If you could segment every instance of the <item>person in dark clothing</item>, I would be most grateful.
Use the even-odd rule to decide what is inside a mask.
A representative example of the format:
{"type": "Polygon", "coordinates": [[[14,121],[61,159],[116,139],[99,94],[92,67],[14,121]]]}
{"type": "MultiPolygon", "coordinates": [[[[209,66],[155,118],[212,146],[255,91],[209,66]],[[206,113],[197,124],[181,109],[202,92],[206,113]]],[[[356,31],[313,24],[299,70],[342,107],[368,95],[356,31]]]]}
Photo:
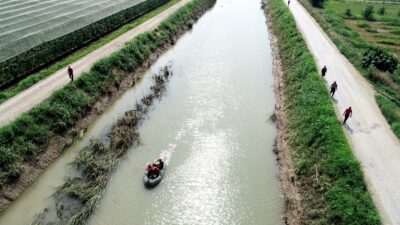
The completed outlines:
{"type": "Polygon", "coordinates": [[[347,120],[348,120],[348,118],[352,116],[352,111],[351,107],[350,107],[346,109],[344,113],[344,118],[343,125],[345,125],[347,120]]]}
{"type": "Polygon", "coordinates": [[[290,4],[290,0],[288,0],[288,7],[290,4]]]}
{"type": "Polygon", "coordinates": [[[335,92],[337,89],[337,84],[335,80],[331,85],[330,88],[330,93],[332,97],[334,96],[335,92]]]}
{"type": "Polygon", "coordinates": [[[69,78],[71,79],[71,83],[74,79],[73,69],[70,67],[72,66],[68,66],[68,72],[69,78]]]}
{"type": "Polygon", "coordinates": [[[328,67],[324,66],[321,71],[322,75],[323,78],[325,76],[327,71],[327,68],[328,67]]]}

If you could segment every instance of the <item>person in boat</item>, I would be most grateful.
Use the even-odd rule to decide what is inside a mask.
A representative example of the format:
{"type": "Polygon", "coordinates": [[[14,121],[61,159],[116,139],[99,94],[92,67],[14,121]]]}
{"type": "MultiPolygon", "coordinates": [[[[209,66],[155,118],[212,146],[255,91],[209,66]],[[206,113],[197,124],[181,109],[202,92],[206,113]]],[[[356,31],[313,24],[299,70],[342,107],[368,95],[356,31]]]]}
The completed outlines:
{"type": "Polygon", "coordinates": [[[323,78],[325,76],[327,71],[327,68],[328,67],[324,66],[321,71],[322,75],[323,78]]]}
{"type": "Polygon", "coordinates": [[[147,167],[148,175],[149,178],[154,178],[158,176],[160,172],[160,169],[157,167],[149,164],[147,167]]]}
{"type": "Polygon", "coordinates": [[[164,166],[164,163],[162,159],[161,158],[159,159],[155,162],[154,166],[158,167],[161,171],[162,170],[164,166]]]}

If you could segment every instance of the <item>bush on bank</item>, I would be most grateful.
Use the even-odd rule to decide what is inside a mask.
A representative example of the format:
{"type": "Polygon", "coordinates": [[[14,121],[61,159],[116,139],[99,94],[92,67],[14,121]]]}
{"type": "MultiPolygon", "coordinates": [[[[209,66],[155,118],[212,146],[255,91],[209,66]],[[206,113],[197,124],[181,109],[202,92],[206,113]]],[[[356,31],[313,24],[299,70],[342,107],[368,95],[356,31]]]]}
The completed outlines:
{"type": "Polygon", "coordinates": [[[169,1],[170,0],[147,0],[143,2],[117,13],[63,36],[41,44],[27,51],[5,61],[0,63],[0,88],[1,88],[26,76],[38,69],[63,57],[75,50],[80,48],[114,30],[132,20],[169,1]]]}
{"type": "Polygon", "coordinates": [[[301,202],[303,209],[300,218],[300,224],[380,224],[379,216],[368,191],[359,164],[353,155],[340,124],[337,118],[324,82],[319,75],[313,58],[296,26],[294,19],[282,0],[268,0],[268,12],[273,22],[273,31],[278,39],[279,55],[281,59],[285,86],[285,102],[288,119],[289,135],[289,142],[296,171],[298,187],[302,198],[301,202]]]}
{"type": "Polygon", "coordinates": [[[123,48],[109,57],[101,60],[94,65],[88,73],[84,74],[78,79],[72,83],[57,91],[50,97],[42,103],[25,113],[9,124],[0,129],[0,140],[1,152],[5,152],[5,157],[0,157],[0,187],[8,183],[14,182],[19,176],[22,170],[20,165],[25,161],[29,161],[42,151],[46,149],[53,134],[62,135],[89,112],[99,98],[107,94],[121,83],[124,78],[124,74],[133,72],[139,66],[157,49],[171,42],[175,36],[186,26],[190,27],[196,18],[197,14],[210,7],[215,0],[195,0],[180,9],[164,21],[154,30],[140,35],[131,41],[123,48]]]}

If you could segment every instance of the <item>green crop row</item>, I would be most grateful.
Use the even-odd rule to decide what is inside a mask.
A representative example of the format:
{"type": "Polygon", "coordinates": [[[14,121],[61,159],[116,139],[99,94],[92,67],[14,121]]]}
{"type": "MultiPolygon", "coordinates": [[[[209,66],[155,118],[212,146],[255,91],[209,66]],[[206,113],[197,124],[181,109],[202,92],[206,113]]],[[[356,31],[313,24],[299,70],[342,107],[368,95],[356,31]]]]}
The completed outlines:
{"type": "Polygon", "coordinates": [[[41,44],[17,56],[0,63],[0,88],[4,87],[21,79],[27,76],[33,72],[69,54],[77,49],[81,48],[96,40],[126,23],[169,1],[170,0],[147,0],[141,3],[110,16],[68,34],[50,41],[41,44]]]}
{"type": "Polygon", "coordinates": [[[302,211],[300,217],[300,224],[331,224],[340,225],[363,224],[367,225],[380,224],[380,218],[369,193],[359,164],[355,158],[347,141],[340,123],[337,118],[324,81],[319,75],[314,60],[297,28],[293,17],[282,0],[268,0],[268,13],[273,22],[273,31],[278,40],[279,55],[281,60],[283,72],[283,78],[285,85],[285,97],[286,112],[288,117],[289,143],[296,172],[296,179],[301,197],[302,211]]]}
{"type": "Polygon", "coordinates": [[[80,119],[86,115],[100,97],[107,94],[118,86],[124,78],[124,74],[133,72],[137,68],[154,52],[159,48],[171,42],[174,36],[178,35],[184,28],[191,26],[197,13],[208,8],[215,0],[196,0],[169,17],[164,21],[154,30],[140,35],[125,45],[122,49],[108,57],[99,61],[91,68],[90,72],[83,74],[80,78],[57,91],[50,97],[46,100],[4,127],[0,128],[0,187],[5,184],[16,181],[22,171],[21,166],[24,161],[29,161],[48,146],[50,138],[53,134],[62,135],[76,123],[80,119]]]}

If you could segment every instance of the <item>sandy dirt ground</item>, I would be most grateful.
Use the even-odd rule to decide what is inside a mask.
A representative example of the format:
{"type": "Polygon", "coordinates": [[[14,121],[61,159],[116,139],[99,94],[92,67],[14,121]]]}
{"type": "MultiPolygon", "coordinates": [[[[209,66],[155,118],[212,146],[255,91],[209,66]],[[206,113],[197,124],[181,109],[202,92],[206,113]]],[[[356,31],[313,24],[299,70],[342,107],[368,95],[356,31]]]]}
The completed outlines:
{"type": "Polygon", "coordinates": [[[353,115],[348,122],[348,126],[344,126],[345,132],[352,147],[354,153],[361,164],[369,187],[372,193],[374,201],[379,209],[384,224],[400,224],[400,141],[394,134],[380,111],[375,101],[373,87],[369,84],[340,52],[308,12],[297,1],[293,0],[290,4],[290,9],[295,18],[297,25],[306,41],[308,46],[316,61],[320,70],[325,64],[328,69],[327,75],[325,77],[328,86],[335,80],[338,84],[338,89],[333,100],[339,119],[343,120],[343,113],[346,108],[351,106],[353,110],[353,115]]]}
{"type": "MultiPolygon", "coordinates": [[[[0,105],[0,126],[3,126],[17,117],[21,114],[29,110],[46,99],[54,92],[70,82],[70,80],[67,74],[67,67],[65,67],[53,74],[42,80],[36,84],[0,105]]],[[[140,25],[94,51],[77,61],[71,64],[74,71],[75,79],[77,79],[83,72],[87,72],[97,61],[110,55],[114,52],[122,48],[124,44],[140,34],[153,29],[157,27],[161,22],[178,9],[192,0],[183,0],[140,25]]]]}

